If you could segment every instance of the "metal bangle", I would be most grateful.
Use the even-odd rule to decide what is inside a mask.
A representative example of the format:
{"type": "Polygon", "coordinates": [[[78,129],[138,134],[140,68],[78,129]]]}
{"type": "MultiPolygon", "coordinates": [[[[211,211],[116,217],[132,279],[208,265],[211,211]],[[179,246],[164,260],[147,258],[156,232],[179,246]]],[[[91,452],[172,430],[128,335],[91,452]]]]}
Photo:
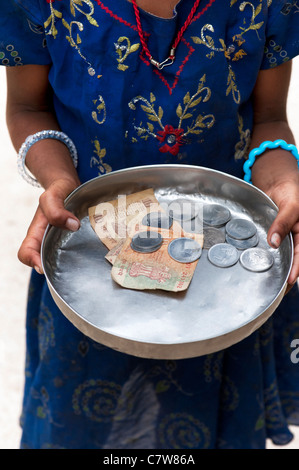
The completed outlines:
{"type": "Polygon", "coordinates": [[[67,135],[62,132],[54,130],[43,130],[27,137],[25,141],[22,145],[18,153],[17,165],[19,173],[23,178],[26,182],[36,187],[41,187],[40,183],[30,174],[26,166],[26,157],[29,149],[37,142],[41,140],[48,139],[53,139],[58,140],[64,143],[67,147],[69,151],[74,164],[75,168],[77,168],[78,162],[77,150],[73,142],[67,135]]]}
{"type": "Polygon", "coordinates": [[[299,169],[299,154],[297,149],[295,145],[291,144],[287,144],[284,140],[279,139],[273,142],[271,141],[266,141],[261,144],[258,148],[252,149],[247,160],[246,161],[243,166],[244,174],[245,172],[244,179],[248,183],[252,184],[251,177],[251,168],[255,161],[256,157],[263,153],[266,149],[275,149],[279,147],[283,149],[291,152],[296,159],[298,164],[299,169]]]}

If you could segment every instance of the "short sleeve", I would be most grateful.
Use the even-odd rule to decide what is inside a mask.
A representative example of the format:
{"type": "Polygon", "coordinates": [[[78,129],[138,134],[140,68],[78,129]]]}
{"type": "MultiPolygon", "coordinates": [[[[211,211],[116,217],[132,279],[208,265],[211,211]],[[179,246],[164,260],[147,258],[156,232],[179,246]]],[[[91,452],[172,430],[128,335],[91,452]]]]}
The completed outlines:
{"type": "Polygon", "coordinates": [[[269,8],[269,12],[268,21],[266,29],[266,44],[261,69],[266,69],[277,66],[293,58],[299,54],[299,2],[296,0],[285,1],[287,0],[271,0],[269,8]]]}
{"type": "Polygon", "coordinates": [[[38,18],[36,13],[38,12],[37,6],[29,12],[28,7],[28,1],[24,2],[27,5],[22,5],[22,1],[6,0],[1,3],[0,28],[0,65],[10,66],[32,64],[46,65],[51,63],[51,59],[47,47],[44,29],[41,22],[38,18]]]}

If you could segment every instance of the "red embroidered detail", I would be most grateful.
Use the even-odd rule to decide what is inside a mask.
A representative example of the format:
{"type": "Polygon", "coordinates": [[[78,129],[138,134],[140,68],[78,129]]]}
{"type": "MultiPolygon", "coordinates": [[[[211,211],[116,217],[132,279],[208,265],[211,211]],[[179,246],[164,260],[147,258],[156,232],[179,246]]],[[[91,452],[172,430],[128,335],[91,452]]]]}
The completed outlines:
{"type": "Polygon", "coordinates": [[[157,131],[157,138],[162,144],[166,139],[166,143],[161,147],[159,149],[160,152],[165,153],[169,152],[174,156],[178,154],[180,146],[183,144],[182,134],[184,133],[184,129],[176,129],[171,125],[166,125],[163,131],[157,131]]]}
{"type": "MultiPolygon", "coordinates": [[[[152,72],[158,75],[161,80],[167,88],[169,92],[170,96],[171,95],[178,82],[180,74],[181,74],[185,65],[189,59],[192,54],[195,50],[183,37],[182,39],[182,43],[183,43],[188,47],[189,51],[184,59],[181,64],[177,72],[176,73],[175,78],[172,85],[170,85],[164,76],[162,72],[155,68],[152,72]]],[[[150,62],[146,59],[143,53],[141,53],[140,57],[147,66],[151,66],[150,62]]]]}
{"type": "Polygon", "coordinates": [[[195,21],[207,11],[210,6],[212,6],[212,4],[216,1],[214,0],[210,0],[208,4],[196,15],[193,18],[190,24],[195,21]]]}
{"type": "MultiPolygon", "coordinates": [[[[170,95],[171,95],[178,82],[180,76],[182,72],[185,65],[189,59],[192,54],[195,50],[188,41],[186,41],[183,36],[180,41],[188,47],[189,51],[179,67],[179,68],[175,75],[175,78],[172,85],[170,85],[162,73],[157,69],[153,69],[153,71],[161,80],[167,88],[170,95]]],[[[99,7],[100,7],[113,18],[123,24],[138,32],[137,26],[125,20],[114,13],[106,6],[105,6],[101,0],[95,0],[99,7]]],[[[209,0],[209,3],[193,18],[192,23],[196,20],[207,11],[207,10],[216,0],[209,0]]],[[[142,49],[139,57],[148,67],[152,67],[149,60],[147,60],[142,49]]],[[[149,37],[151,33],[144,32],[145,37],[149,37]]],[[[51,1],[56,1],[54,0],[48,0],[51,1]]]]}
{"type": "Polygon", "coordinates": [[[131,28],[136,31],[138,31],[137,26],[133,24],[130,23],[112,12],[109,8],[105,6],[101,0],[96,0],[97,4],[113,18],[131,28]]]}

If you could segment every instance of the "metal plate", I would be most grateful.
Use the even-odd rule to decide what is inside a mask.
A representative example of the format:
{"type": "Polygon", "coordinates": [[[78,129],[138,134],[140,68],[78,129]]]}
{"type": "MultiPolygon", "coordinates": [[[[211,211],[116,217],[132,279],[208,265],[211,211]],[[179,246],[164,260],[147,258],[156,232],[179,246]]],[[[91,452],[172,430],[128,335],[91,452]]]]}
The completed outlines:
{"type": "Polygon", "coordinates": [[[198,356],[224,349],[248,336],[268,319],[277,307],[283,297],[293,257],[292,238],[288,235],[278,250],[269,249],[266,240],[267,232],[277,213],[277,208],[265,194],[248,183],[220,172],[200,167],[181,165],[157,165],[117,171],[94,179],[82,185],[68,197],[65,204],[81,221],[81,228],[75,233],[48,226],[42,245],[42,262],[48,285],[54,300],[64,315],[82,332],[96,341],[114,349],[136,356],[159,359],[178,359],[198,356]],[[111,265],[105,258],[107,250],[90,226],[88,215],[88,208],[101,202],[112,200],[119,195],[129,194],[153,187],[157,198],[163,205],[179,198],[187,198],[204,204],[213,203],[224,204],[231,212],[232,217],[246,218],[256,225],[259,238],[258,246],[270,250],[275,262],[269,271],[258,273],[248,271],[238,262],[230,268],[219,268],[210,263],[207,258],[208,250],[204,249],[198,263],[191,283],[187,291],[179,293],[171,293],[164,291],[139,291],[122,288],[111,279],[111,265]]]}

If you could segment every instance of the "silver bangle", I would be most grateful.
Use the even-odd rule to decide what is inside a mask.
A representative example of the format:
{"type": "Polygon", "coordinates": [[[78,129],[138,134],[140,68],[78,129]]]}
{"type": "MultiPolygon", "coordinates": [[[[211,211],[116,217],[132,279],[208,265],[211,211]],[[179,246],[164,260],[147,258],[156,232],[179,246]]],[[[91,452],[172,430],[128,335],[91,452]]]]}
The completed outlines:
{"type": "Polygon", "coordinates": [[[62,132],[54,130],[43,130],[27,137],[25,141],[22,145],[18,153],[18,157],[17,164],[19,173],[25,181],[33,186],[37,187],[41,187],[40,183],[29,173],[26,164],[26,158],[28,151],[32,145],[41,140],[48,139],[53,139],[58,140],[64,143],[67,147],[69,151],[74,165],[77,169],[78,161],[77,151],[73,142],[67,135],[62,132]]]}

